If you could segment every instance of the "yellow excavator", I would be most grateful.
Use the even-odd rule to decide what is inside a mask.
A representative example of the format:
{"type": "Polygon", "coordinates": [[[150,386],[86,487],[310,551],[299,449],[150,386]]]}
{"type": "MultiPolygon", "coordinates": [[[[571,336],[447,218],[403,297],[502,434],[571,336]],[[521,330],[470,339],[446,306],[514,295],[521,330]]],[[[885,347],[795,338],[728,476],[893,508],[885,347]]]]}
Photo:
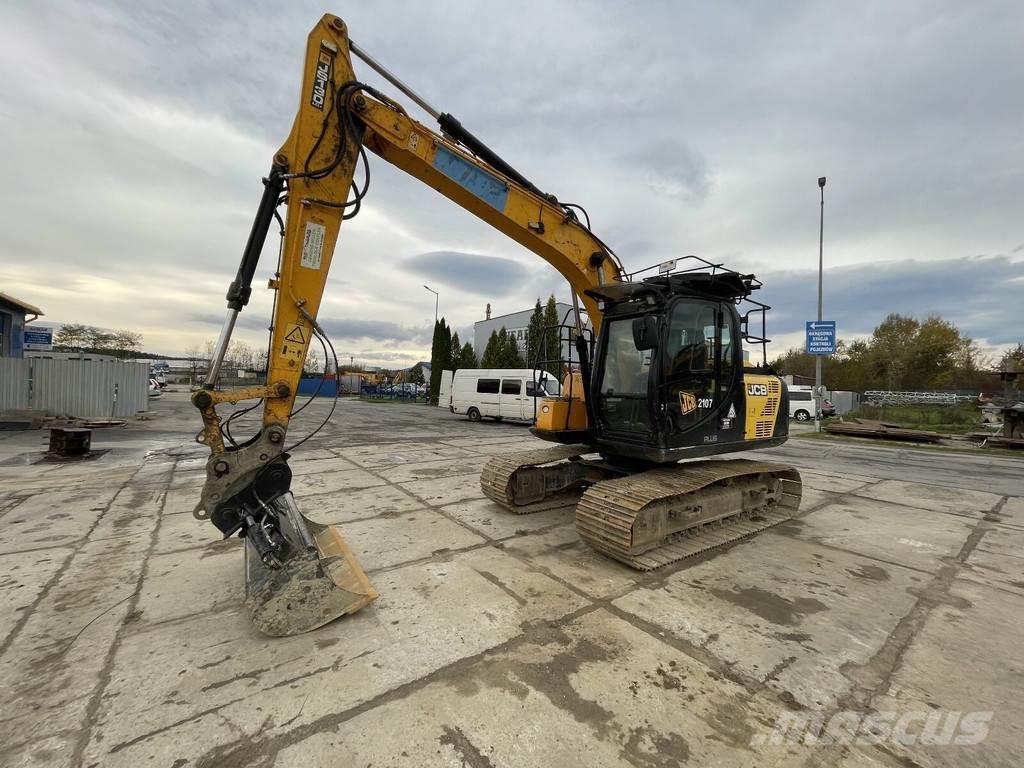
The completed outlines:
{"type": "Polygon", "coordinates": [[[194,516],[212,522],[225,537],[237,535],[245,540],[246,602],[255,626],[273,636],[306,632],[369,604],[378,594],[337,530],[303,517],[290,491],[289,455],[311,437],[288,438],[298,385],[310,345],[316,341],[336,359],[334,348],[316,319],[342,221],[357,215],[370,183],[366,149],[398,167],[541,257],[568,281],[576,310],[574,323],[544,331],[556,334],[565,359],[535,361],[566,379],[559,395],[541,400],[532,432],[558,446],[494,459],[481,471],[482,492],[507,510],[520,513],[576,499],[576,526],[581,538],[598,551],[638,569],[653,569],[751,534],[790,518],[800,503],[801,481],[794,468],[749,460],[707,460],[703,457],[778,445],[788,438],[788,395],[783,381],[765,364],[765,305],[750,297],[760,284],[755,278],[691,256],[628,274],[614,252],[593,232],[586,210],[542,191],[448,114],[439,112],[353,42],[342,19],[326,14],[308,36],[298,111],[290,135],[274,157],[238,272],[227,293],[228,309],[203,389],[192,396],[204,423],[197,440],[210,448],[205,482],[194,516]],[[218,375],[238,314],[249,300],[258,259],[275,218],[283,231],[278,268],[268,287],[275,292],[267,382],[264,386],[218,390],[218,375]],[[357,56],[438,122],[439,132],[413,119],[398,102],[355,78],[351,57],[357,56]],[[244,443],[231,436],[231,416],[222,420],[216,407],[247,400],[262,402],[262,428],[244,443]],[[742,343],[761,344],[761,364],[749,364],[742,343]]]}

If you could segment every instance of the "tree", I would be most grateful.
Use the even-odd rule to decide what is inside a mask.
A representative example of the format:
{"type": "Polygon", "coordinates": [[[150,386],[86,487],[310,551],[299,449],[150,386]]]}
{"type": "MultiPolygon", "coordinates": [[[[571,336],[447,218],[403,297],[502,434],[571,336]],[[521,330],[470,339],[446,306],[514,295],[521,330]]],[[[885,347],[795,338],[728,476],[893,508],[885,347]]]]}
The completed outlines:
{"type": "Polygon", "coordinates": [[[505,342],[502,354],[502,368],[512,369],[525,367],[525,364],[520,353],[515,333],[508,333],[505,338],[505,342]]]}
{"type": "MultiPolygon", "coordinates": [[[[551,361],[546,367],[548,371],[557,377],[561,374],[559,362],[562,356],[559,332],[551,331],[545,337],[545,348],[544,355],[547,360],[551,361]]],[[[544,310],[543,323],[545,327],[551,328],[559,325],[561,321],[559,317],[554,294],[550,295],[544,310]]]]}
{"type": "Polygon", "coordinates": [[[456,371],[459,367],[459,361],[462,345],[457,332],[452,335],[450,350],[448,358],[449,360],[449,370],[456,371]]]}
{"type": "Polygon", "coordinates": [[[478,362],[472,345],[467,341],[463,346],[460,352],[458,362],[458,368],[463,369],[474,369],[478,367],[478,362]]]}
{"type": "Polygon", "coordinates": [[[127,330],[117,330],[111,334],[109,344],[112,349],[117,352],[119,357],[127,357],[132,352],[137,352],[141,347],[143,337],[141,333],[132,332],[127,330]]]}
{"type": "MultiPolygon", "coordinates": [[[[823,358],[823,380],[828,388],[857,391],[876,389],[900,391],[954,389],[983,390],[990,381],[982,369],[988,366],[976,342],[962,334],[954,324],[934,315],[923,321],[893,313],[887,316],[874,330],[870,338],[837,342],[837,354],[823,358]]],[[[772,366],[779,372],[813,379],[815,358],[801,349],[790,349],[775,360],[772,366]]]]}
{"type": "MultiPolygon", "coordinates": [[[[480,362],[482,368],[495,368],[500,367],[500,344],[498,332],[493,330],[486,345],[483,353],[480,362]]],[[[505,328],[502,328],[503,333],[505,328]]]]}
{"type": "Polygon", "coordinates": [[[998,371],[1014,371],[1024,373],[1024,343],[1018,343],[1014,349],[1007,350],[1002,356],[998,364],[998,371]]]}
{"type": "Polygon", "coordinates": [[[443,316],[435,325],[432,343],[431,358],[431,372],[429,390],[430,403],[437,406],[442,370],[451,369],[451,333],[443,316]]]}
{"type": "Polygon", "coordinates": [[[132,353],[138,352],[143,338],[141,334],[123,329],[108,331],[92,326],[76,323],[71,323],[63,326],[54,339],[55,350],[114,354],[120,357],[128,357],[132,353]]]}
{"type": "Polygon", "coordinates": [[[914,318],[891,313],[873,331],[871,346],[873,354],[871,363],[872,371],[885,390],[904,390],[910,363],[911,348],[920,325],[914,318]]]}
{"type": "MultiPolygon", "coordinates": [[[[256,362],[256,351],[250,344],[237,340],[232,340],[229,344],[225,356],[226,367],[243,370],[251,370],[255,368],[256,362]]],[[[322,360],[315,354],[317,350],[311,348],[303,371],[321,373],[324,369],[322,360]]]]}
{"type": "Polygon", "coordinates": [[[90,346],[93,338],[95,329],[82,324],[72,323],[63,326],[54,337],[53,343],[55,348],[64,348],[68,350],[76,350],[80,351],[90,346]]]}
{"type": "Polygon", "coordinates": [[[423,372],[422,363],[418,363],[410,369],[408,376],[408,382],[418,385],[421,385],[425,383],[425,377],[423,372]]]}
{"type": "Polygon", "coordinates": [[[207,368],[205,364],[200,367],[200,361],[205,362],[203,358],[198,344],[193,344],[185,350],[185,355],[189,362],[189,384],[193,385],[197,383],[200,377],[200,373],[207,368]]]}
{"type": "Polygon", "coordinates": [[[543,341],[544,317],[544,311],[540,299],[538,298],[529,322],[527,332],[526,347],[527,365],[534,365],[538,364],[542,350],[540,348],[543,341]]]}
{"type": "Polygon", "coordinates": [[[253,367],[256,372],[261,373],[265,376],[268,372],[268,351],[266,347],[262,347],[254,354],[254,365],[253,367]]]}
{"type": "Polygon", "coordinates": [[[494,367],[499,368],[505,368],[508,355],[508,333],[503,325],[498,332],[496,349],[495,350],[495,363],[494,367]]]}
{"type": "MultiPolygon", "coordinates": [[[[325,361],[320,350],[310,347],[304,362],[303,369],[304,374],[320,376],[324,375],[330,370],[325,365],[325,361]]],[[[232,367],[239,367],[236,364],[232,367]]]]}

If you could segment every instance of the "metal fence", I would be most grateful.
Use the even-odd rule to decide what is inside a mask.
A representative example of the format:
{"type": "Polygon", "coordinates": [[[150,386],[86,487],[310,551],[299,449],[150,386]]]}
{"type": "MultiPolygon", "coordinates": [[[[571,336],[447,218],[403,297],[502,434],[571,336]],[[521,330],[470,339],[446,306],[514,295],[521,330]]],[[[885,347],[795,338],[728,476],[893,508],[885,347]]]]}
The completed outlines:
{"type": "Polygon", "coordinates": [[[861,403],[862,397],[859,393],[850,391],[828,391],[826,394],[826,399],[833,403],[837,414],[841,416],[857,409],[861,403]]]}
{"type": "Polygon", "coordinates": [[[35,410],[57,417],[98,418],[126,418],[148,409],[149,367],[146,363],[98,360],[26,358],[22,359],[0,359],[0,410],[35,410]]]}
{"type": "Polygon", "coordinates": [[[864,393],[864,400],[873,405],[917,405],[921,404],[954,405],[960,402],[968,402],[977,400],[977,395],[960,395],[954,392],[918,392],[896,391],[879,391],[869,390],[864,393]]]}

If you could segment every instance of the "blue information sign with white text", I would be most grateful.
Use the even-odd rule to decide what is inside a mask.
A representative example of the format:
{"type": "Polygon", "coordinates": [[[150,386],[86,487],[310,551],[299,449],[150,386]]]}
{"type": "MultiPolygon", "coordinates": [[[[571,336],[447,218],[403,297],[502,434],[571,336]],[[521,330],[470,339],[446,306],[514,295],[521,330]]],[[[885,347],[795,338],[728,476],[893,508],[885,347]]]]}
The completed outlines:
{"type": "Polygon", "coordinates": [[[814,355],[830,355],[836,352],[836,321],[806,321],[806,352],[814,355]]]}

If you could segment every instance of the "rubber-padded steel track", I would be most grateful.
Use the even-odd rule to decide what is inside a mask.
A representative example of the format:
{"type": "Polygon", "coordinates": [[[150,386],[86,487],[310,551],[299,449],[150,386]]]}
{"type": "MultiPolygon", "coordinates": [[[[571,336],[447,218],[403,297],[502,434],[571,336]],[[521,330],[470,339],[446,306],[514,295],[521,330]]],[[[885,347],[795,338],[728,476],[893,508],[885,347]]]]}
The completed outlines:
{"type": "Polygon", "coordinates": [[[667,466],[624,477],[603,480],[592,485],[584,491],[576,509],[576,525],[578,533],[593,548],[636,569],[651,570],[742,538],[790,519],[799,508],[802,486],[799,473],[793,467],[746,460],[713,460],[667,466]],[[696,495],[708,487],[726,480],[765,475],[782,480],[782,492],[778,501],[770,504],[768,508],[749,511],[737,510],[736,514],[670,534],[664,543],[641,553],[632,552],[634,522],[644,509],[655,503],[696,495]]]}
{"type": "MultiPolygon", "coordinates": [[[[516,471],[577,457],[593,451],[589,447],[582,445],[568,445],[534,450],[494,457],[482,469],[480,479],[481,489],[487,497],[513,513],[524,514],[537,511],[537,505],[515,505],[513,499],[513,482],[516,471]]],[[[551,496],[571,502],[573,496],[578,496],[579,491],[565,491],[551,496]]]]}

